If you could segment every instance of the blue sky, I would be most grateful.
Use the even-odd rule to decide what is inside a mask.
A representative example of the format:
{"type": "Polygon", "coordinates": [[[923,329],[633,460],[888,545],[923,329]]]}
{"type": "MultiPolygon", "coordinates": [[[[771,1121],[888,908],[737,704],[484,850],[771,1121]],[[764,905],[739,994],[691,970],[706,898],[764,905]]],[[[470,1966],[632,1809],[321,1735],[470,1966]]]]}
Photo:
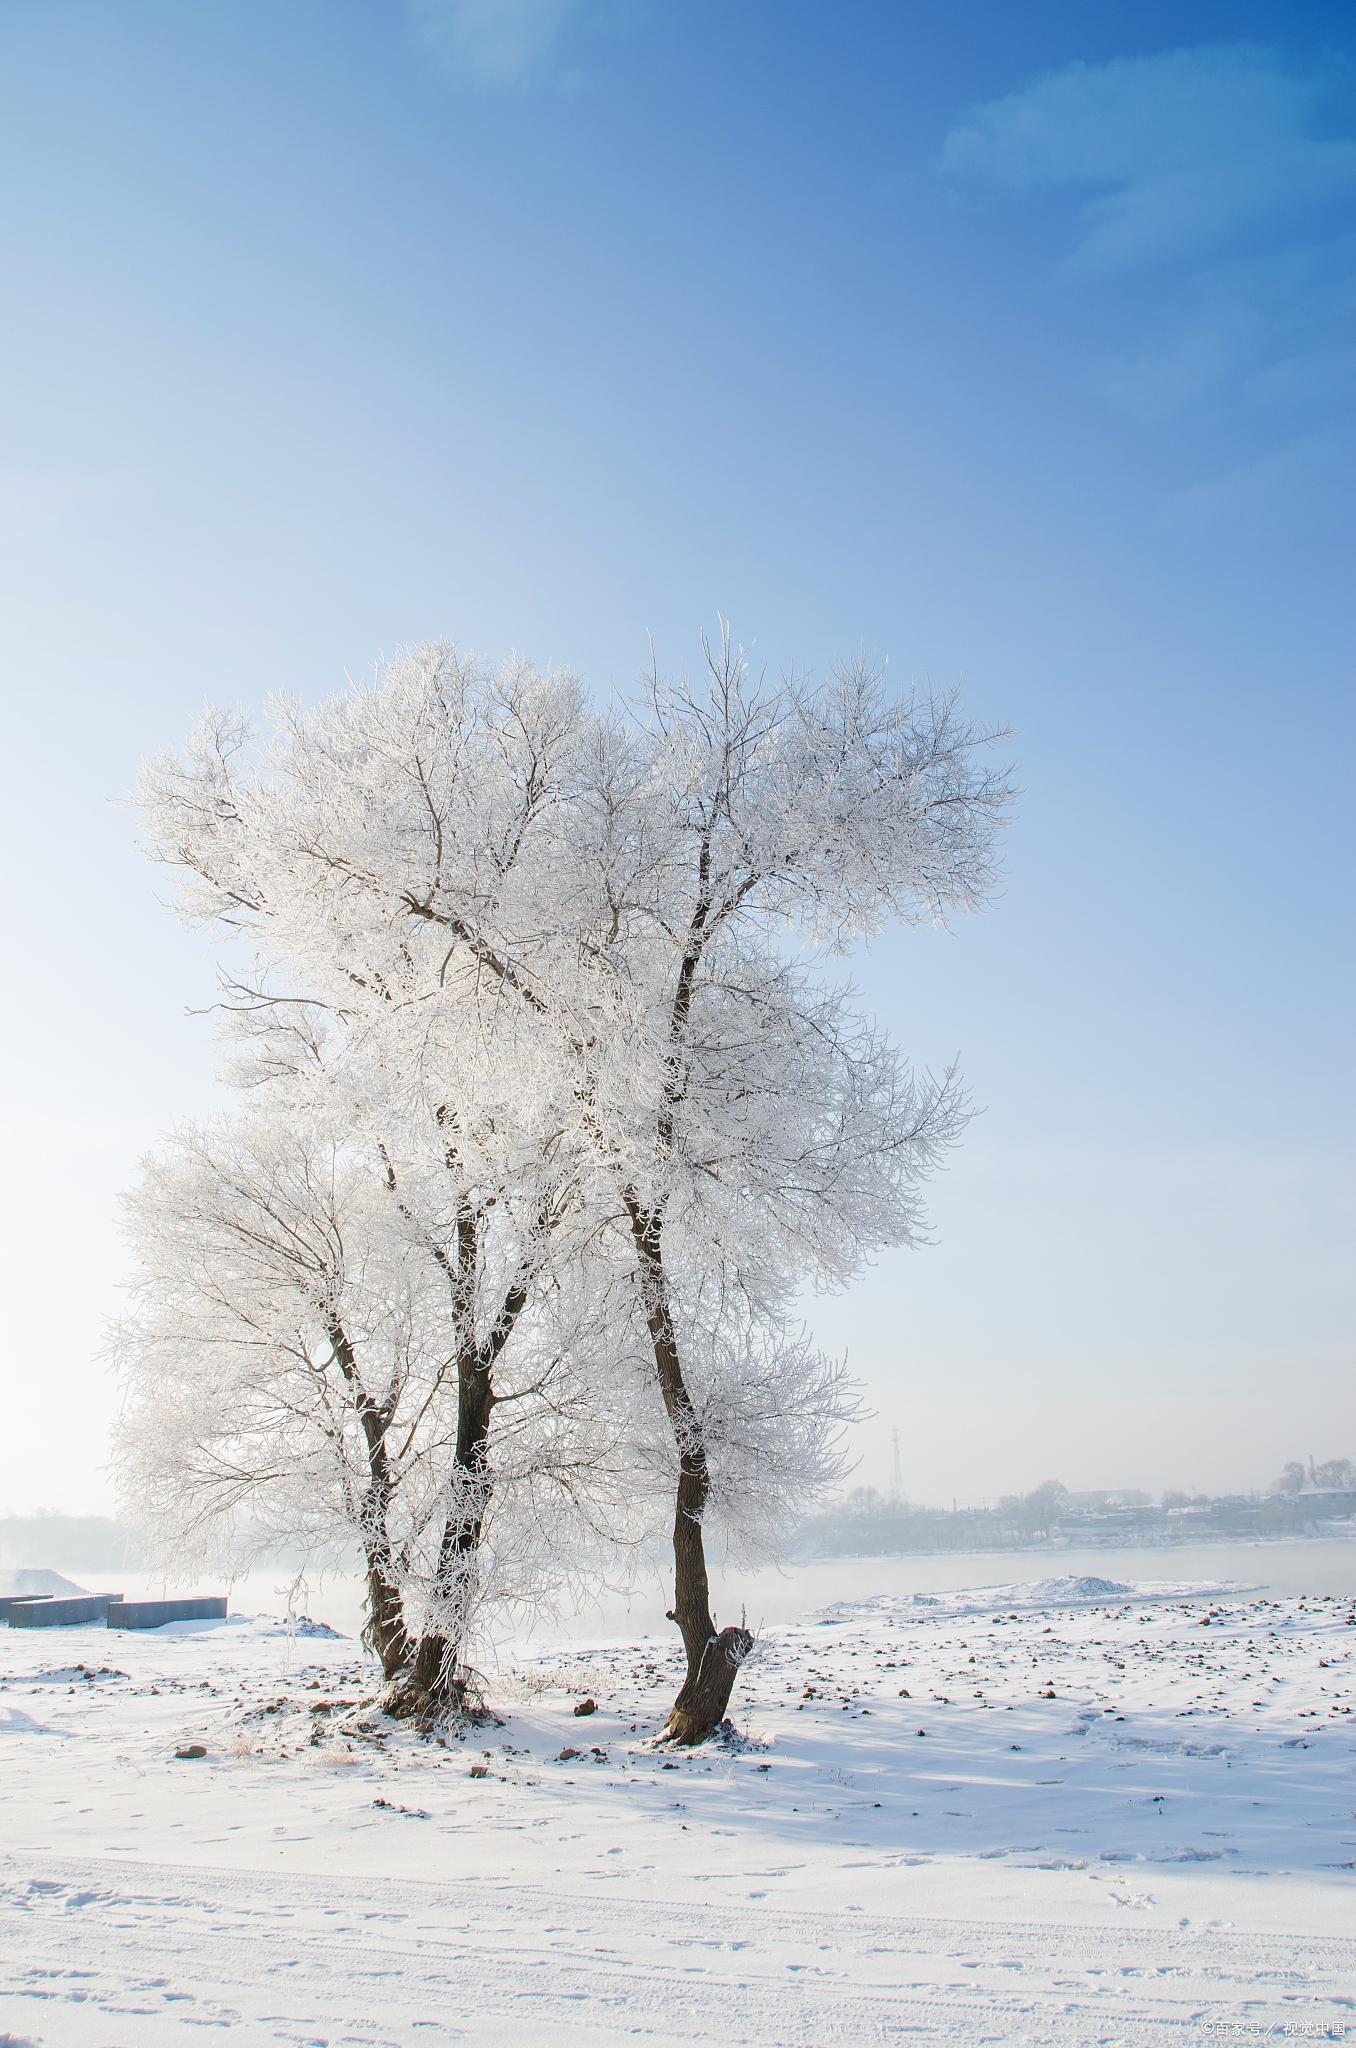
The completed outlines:
{"type": "Polygon", "coordinates": [[[1356,104],[1350,10],[1322,5],[668,4],[652,0],[237,0],[215,7],[10,0],[0,14],[0,171],[6,316],[0,328],[0,556],[12,773],[4,821],[12,993],[3,1015],[16,1161],[5,1191],[25,1429],[0,1448],[0,1507],[105,1499],[103,1434],[114,1394],[93,1356],[120,1270],[113,1197],[156,1134],[214,1100],[206,951],[164,915],[121,808],[143,754],[180,739],[204,701],[324,694],[395,646],[430,634],[571,663],[601,689],[640,672],[648,638],[678,667],[719,608],[772,665],[870,647],[900,680],[961,681],[976,714],[1011,724],[1024,792],[1003,902],[954,934],[891,939],[858,967],[863,994],[922,1062],[960,1056],[984,1113],[936,1194],[937,1247],[883,1263],[851,1296],[812,1308],[825,1341],[847,1345],[884,1425],[863,1438],[864,1478],[885,1479],[884,1426],[900,1426],[910,1493],[977,1499],[1057,1473],[1071,1484],[1260,1483],[1291,1454],[1356,1452],[1351,1345],[1350,603],[1356,104]]]}

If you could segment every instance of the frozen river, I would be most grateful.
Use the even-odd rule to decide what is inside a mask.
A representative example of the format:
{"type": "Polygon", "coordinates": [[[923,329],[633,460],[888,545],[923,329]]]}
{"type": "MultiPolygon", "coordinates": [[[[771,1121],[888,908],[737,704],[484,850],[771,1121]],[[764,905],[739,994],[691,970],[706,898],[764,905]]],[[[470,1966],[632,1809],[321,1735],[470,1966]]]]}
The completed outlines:
{"type": "MultiPolygon", "coordinates": [[[[825,1559],[753,1570],[719,1569],[712,1574],[714,1608],[721,1623],[738,1618],[742,1606],[755,1629],[788,1623],[832,1602],[866,1599],[879,1594],[940,1593],[1078,1574],[1137,1584],[1153,1581],[1244,1585],[1274,1598],[1305,1593],[1356,1597],[1356,1539],[1313,1539],[1280,1542],[991,1551],[985,1553],[825,1559]]],[[[505,1647],[565,1641],[606,1642],[667,1631],[664,1582],[657,1578],[628,1590],[611,1590],[581,1611],[544,1620],[506,1640],[505,1647]]],[[[362,1621],[362,1588],[356,1576],[335,1573],[294,1588],[287,1567],[250,1573],[230,1590],[235,1612],[284,1615],[289,1605],[347,1634],[357,1635],[362,1621]]],[[[90,1590],[121,1590],[130,1597],[161,1592],[163,1583],[142,1573],[73,1573],[90,1590]]]]}

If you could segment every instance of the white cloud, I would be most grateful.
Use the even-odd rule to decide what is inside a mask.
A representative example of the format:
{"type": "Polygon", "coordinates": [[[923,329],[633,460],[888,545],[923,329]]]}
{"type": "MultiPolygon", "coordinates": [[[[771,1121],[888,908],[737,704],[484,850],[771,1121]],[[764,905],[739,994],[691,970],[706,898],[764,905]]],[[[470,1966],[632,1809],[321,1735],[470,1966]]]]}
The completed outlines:
{"type": "Polygon", "coordinates": [[[548,74],[559,58],[561,41],[568,27],[592,8],[592,0],[406,0],[417,38],[449,75],[483,88],[512,88],[548,74]]]}
{"type": "Polygon", "coordinates": [[[1043,76],[1004,98],[973,107],[950,131],[942,151],[941,170],[952,180],[1017,194],[1071,187],[1093,193],[1080,205],[1075,263],[1087,269],[1107,271],[1196,255],[1356,191],[1356,142],[1324,132],[1326,113],[1340,75],[1336,64],[1302,71],[1263,45],[1210,45],[1100,64],[1076,63],[1043,76]]]}

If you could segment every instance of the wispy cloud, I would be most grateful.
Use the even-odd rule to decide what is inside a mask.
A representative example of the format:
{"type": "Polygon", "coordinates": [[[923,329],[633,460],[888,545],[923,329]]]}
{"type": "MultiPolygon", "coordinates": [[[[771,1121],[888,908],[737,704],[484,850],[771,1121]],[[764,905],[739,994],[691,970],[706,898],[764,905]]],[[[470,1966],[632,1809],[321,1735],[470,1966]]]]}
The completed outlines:
{"type": "Polygon", "coordinates": [[[1333,506],[1343,504],[1348,496],[1352,457],[1349,435],[1318,431],[1300,435],[1217,474],[1175,490],[1161,509],[1168,529],[1186,541],[1223,531],[1260,539],[1275,533],[1279,511],[1289,539],[1331,547],[1333,540],[1333,506]]]}
{"type": "Polygon", "coordinates": [[[1196,403],[1226,392],[1232,404],[1249,411],[1324,410],[1339,406],[1356,370],[1356,235],[1268,248],[1252,257],[1207,264],[1177,279],[1143,303],[1139,328],[1098,379],[1104,392],[1142,420],[1166,419],[1196,403]]]}
{"type": "Polygon", "coordinates": [[[1356,191],[1356,140],[1325,132],[1340,76],[1334,64],[1302,70],[1265,45],[1208,45],[1098,64],[1076,63],[1038,78],[1017,92],[970,109],[946,137],[940,165],[951,180],[1015,195],[1064,188],[1088,193],[1077,209],[1073,262],[1088,270],[1104,271],[1195,256],[1276,226],[1356,191]]]}
{"type": "Polygon", "coordinates": [[[483,89],[515,88],[558,74],[567,35],[585,16],[599,13],[598,0],[405,0],[417,40],[452,78],[483,89]]]}
{"type": "Polygon", "coordinates": [[[1350,80],[1347,64],[1336,59],[1306,67],[1263,45],[1207,45],[1097,64],[1075,63],[964,113],[946,137],[939,168],[950,183],[1013,201],[1062,194],[1072,198],[1065,270],[1088,277],[1135,279],[1122,349],[1095,373],[1103,393],[1140,419],[1164,420],[1205,402],[1315,414],[1331,410],[1352,370],[1356,304],[1356,242],[1348,231],[1349,200],[1356,194],[1356,141],[1335,126],[1350,80]]]}

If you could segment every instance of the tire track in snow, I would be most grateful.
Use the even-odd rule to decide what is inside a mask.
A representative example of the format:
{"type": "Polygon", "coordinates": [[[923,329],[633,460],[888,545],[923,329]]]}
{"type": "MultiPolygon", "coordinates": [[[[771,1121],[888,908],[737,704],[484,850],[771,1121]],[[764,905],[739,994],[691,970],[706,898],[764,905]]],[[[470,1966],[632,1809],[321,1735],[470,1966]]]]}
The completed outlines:
{"type": "Polygon", "coordinates": [[[338,1879],[51,1856],[37,1871],[0,1858],[0,1955],[7,1948],[0,2026],[21,2024],[51,2048],[94,2042],[151,2048],[219,2027],[248,2042],[401,2048],[418,2040],[739,2043],[755,2048],[817,2048],[829,2042],[948,2041],[962,2048],[1038,2041],[1059,2048],[1197,2042],[1207,2021],[1211,2040],[1257,2042],[1303,2028],[1310,2038],[1347,2039],[1356,2010],[1356,1941],[1230,1933],[829,1913],[741,1902],[720,1905],[641,1897],[604,1883],[592,1894],[479,1878],[446,1883],[338,1879]],[[353,2010],[384,2015],[355,2025],[353,2010]]]}

